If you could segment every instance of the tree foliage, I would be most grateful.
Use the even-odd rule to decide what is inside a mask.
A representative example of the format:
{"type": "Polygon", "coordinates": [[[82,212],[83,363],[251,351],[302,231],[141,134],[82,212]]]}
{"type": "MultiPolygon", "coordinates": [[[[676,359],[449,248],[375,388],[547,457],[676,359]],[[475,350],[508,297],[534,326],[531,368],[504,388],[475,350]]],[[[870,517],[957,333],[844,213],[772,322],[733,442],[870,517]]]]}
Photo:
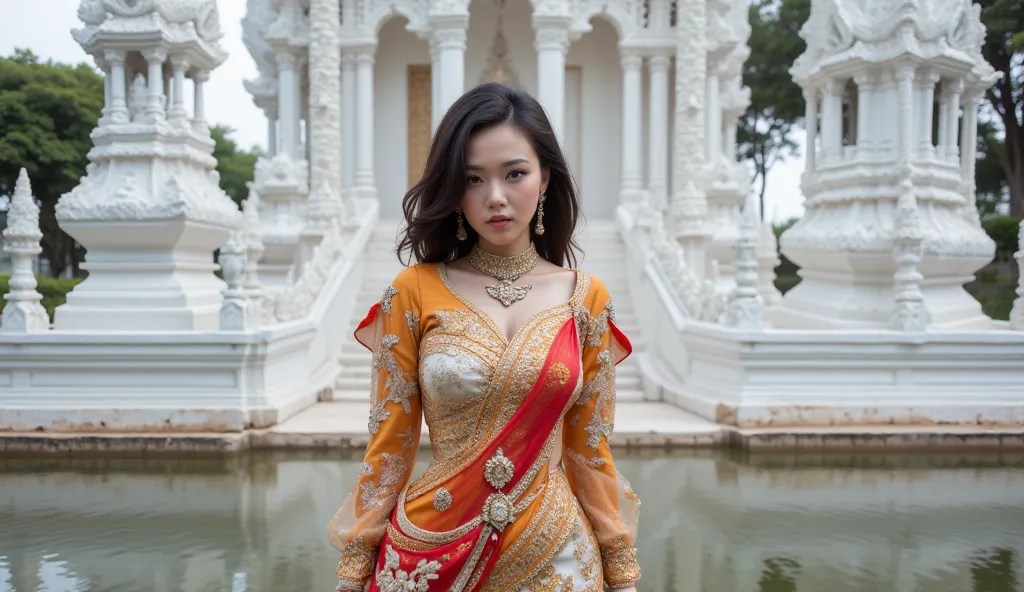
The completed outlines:
{"type": "Polygon", "coordinates": [[[57,277],[70,265],[75,266],[83,253],[72,238],[59,229],[53,209],[61,196],[76,186],[83,175],[88,161],[86,156],[92,145],[90,134],[101,114],[104,100],[104,85],[102,77],[85,64],[71,66],[48,61],[44,62],[27,50],[17,50],[10,58],[0,58],[0,189],[0,195],[10,196],[13,192],[20,168],[25,167],[31,179],[33,192],[40,205],[40,225],[44,236],[41,242],[44,257],[50,262],[50,273],[57,277]]]}
{"type": "Polygon", "coordinates": [[[751,53],[744,67],[743,84],[751,89],[751,103],[739,122],[737,141],[738,155],[754,164],[754,186],[759,188],[762,218],[765,212],[764,203],[768,172],[774,164],[798,153],[792,134],[804,121],[805,105],[800,87],[793,82],[789,69],[807,46],[797,33],[810,14],[810,0],[757,0],[752,2],[749,10],[751,29],[749,44],[751,53]]]}
{"type": "Polygon", "coordinates": [[[235,141],[229,138],[234,130],[226,126],[217,125],[211,127],[211,135],[215,142],[215,146],[213,155],[217,160],[217,170],[220,176],[220,186],[239,206],[248,194],[247,184],[253,180],[255,164],[261,153],[259,149],[254,147],[248,150],[240,150],[235,141]]]}
{"type": "MultiPolygon", "coordinates": [[[[1001,130],[979,130],[979,138],[986,137],[986,151],[978,157],[997,159],[1002,169],[1009,197],[1010,213],[1016,216],[1024,216],[1024,117],[1021,112],[1024,105],[1024,0],[975,0],[982,8],[982,20],[986,27],[987,33],[982,52],[984,57],[1003,77],[986,92],[986,98],[996,114],[1001,130]]],[[[979,171],[982,164],[979,160],[979,171]]]]}

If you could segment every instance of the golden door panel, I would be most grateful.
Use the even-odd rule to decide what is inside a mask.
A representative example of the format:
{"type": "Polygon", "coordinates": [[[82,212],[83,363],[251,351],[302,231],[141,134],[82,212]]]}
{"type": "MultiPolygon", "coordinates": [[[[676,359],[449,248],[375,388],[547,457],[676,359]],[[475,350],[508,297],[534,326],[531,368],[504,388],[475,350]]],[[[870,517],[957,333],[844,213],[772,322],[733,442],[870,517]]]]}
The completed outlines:
{"type": "Polygon", "coordinates": [[[432,95],[431,74],[431,67],[427,65],[409,65],[407,72],[407,97],[408,187],[412,187],[421,177],[428,155],[431,139],[431,99],[432,95]]]}

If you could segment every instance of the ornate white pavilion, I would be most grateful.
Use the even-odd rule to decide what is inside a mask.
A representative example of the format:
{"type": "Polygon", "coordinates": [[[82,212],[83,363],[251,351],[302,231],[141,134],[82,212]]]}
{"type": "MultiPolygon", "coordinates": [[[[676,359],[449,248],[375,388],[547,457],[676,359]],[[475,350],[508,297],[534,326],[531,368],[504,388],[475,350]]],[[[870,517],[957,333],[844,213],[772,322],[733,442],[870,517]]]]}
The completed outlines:
{"type": "Polygon", "coordinates": [[[87,277],[48,321],[29,269],[38,251],[38,223],[27,175],[19,182],[4,239],[15,269],[0,329],[0,431],[240,432],[268,428],[327,400],[365,404],[370,358],[349,337],[351,328],[399,268],[392,251],[402,197],[420,173],[433,130],[448,105],[473,84],[496,79],[535,94],[553,121],[581,187],[588,226],[581,231],[585,268],[604,279],[615,296],[620,323],[637,347],[616,375],[620,400],[650,405],[652,416],[666,404],[732,430],[947,424],[1024,426],[1024,283],[1009,322],[989,319],[962,285],[993,258],[994,245],[981,228],[973,201],[978,101],[997,76],[980,54],[985,29],[971,0],[815,0],[802,33],[808,48],[790,70],[807,99],[806,215],[776,243],[751,197],[748,167],[735,159],[736,121],[750,101],[740,75],[748,53],[747,0],[252,0],[241,28],[260,75],[245,85],[267,116],[270,153],[261,159],[242,213],[219,188],[203,108],[203,83],[224,59],[216,0],[82,0],[75,37],[106,74],[106,102],[86,178],[58,205],[58,221],[87,248],[87,277]],[[801,267],[802,282],[782,297],[772,285],[779,249],[801,267]],[[184,105],[185,84],[194,84],[194,105],[184,105]]]}

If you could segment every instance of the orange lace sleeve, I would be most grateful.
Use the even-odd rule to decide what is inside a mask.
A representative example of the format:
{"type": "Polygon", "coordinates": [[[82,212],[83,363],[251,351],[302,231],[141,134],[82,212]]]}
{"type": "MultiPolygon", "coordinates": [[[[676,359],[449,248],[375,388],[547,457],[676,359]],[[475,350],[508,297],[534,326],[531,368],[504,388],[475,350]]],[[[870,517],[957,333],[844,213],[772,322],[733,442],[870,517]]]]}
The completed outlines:
{"type": "Polygon", "coordinates": [[[399,494],[410,478],[418,448],[422,423],[422,411],[418,380],[418,349],[420,329],[419,290],[415,267],[402,271],[385,291],[379,303],[375,304],[355,332],[356,339],[373,352],[370,384],[369,441],[360,473],[353,488],[328,525],[330,543],[342,553],[336,572],[340,578],[338,590],[362,590],[375,567],[380,543],[399,494]]]}
{"type": "Polygon", "coordinates": [[[608,440],[613,430],[615,411],[615,366],[631,353],[630,341],[615,327],[613,303],[606,287],[594,277],[587,299],[590,316],[583,345],[583,390],[578,400],[566,415],[563,436],[565,468],[570,484],[593,529],[601,551],[605,580],[610,589],[624,588],[634,585],[641,578],[635,548],[640,501],[627,482],[615,468],[608,440]]]}

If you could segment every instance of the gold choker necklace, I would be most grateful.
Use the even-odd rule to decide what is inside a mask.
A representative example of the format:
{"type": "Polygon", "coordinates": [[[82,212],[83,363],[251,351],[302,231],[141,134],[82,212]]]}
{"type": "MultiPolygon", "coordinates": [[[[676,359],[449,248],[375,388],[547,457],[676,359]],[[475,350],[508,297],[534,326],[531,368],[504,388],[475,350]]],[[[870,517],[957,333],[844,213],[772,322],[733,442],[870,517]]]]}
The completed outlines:
{"type": "Polygon", "coordinates": [[[468,256],[469,263],[478,270],[498,280],[499,284],[486,287],[487,294],[500,301],[506,307],[524,298],[533,285],[517,286],[513,285],[521,276],[530,271],[536,266],[539,256],[532,241],[528,249],[523,253],[510,257],[500,256],[486,252],[477,245],[474,246],[468,256]]]}

